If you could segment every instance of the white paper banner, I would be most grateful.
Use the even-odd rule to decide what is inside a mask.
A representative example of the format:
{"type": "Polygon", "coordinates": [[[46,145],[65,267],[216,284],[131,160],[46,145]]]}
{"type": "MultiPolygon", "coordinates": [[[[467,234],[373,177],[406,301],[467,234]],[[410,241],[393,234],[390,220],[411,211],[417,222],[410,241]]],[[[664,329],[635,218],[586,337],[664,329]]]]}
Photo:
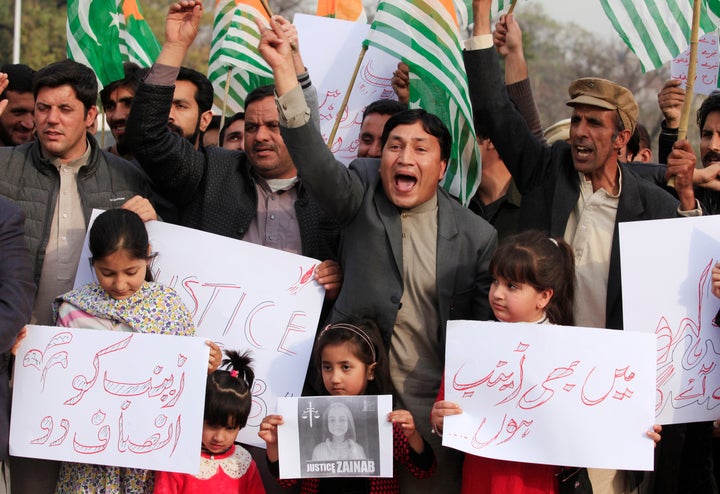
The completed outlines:
{"type": "Polygon", "coordinates": [[[720,256],[720,216],[698,217],[623,223],[619,224],[622,279],[624,327],[626,331],[639,331],[657,336],[657,368],[656,413],[658,423],[664,424],[714,420],[720,417],[720,330],[713,320],[720,307],[720,300],[711,294],[711,269],[720,256]]]}
{"type": "Polygon", "coordinates": [[[28,326],[27,338],[23,342],[15,363],[10,440],[11,455],[88,463],[198,474],[202,431],[205,388],[209,350],[202,339],[192,337],[36,326],[28,326]]]}
{"type": "Polygon", "coordinates": [[[653,470],[653,442],[645,434],[653,426],[654,356],[654,339],[649,335],[608,330],[533,324],[468,321],[449,321],[447,329],[445,399],[459,404],[464,413],[445,417],[443,444],[476,455],[507,460],[555,465],[638,470],[653,470]]]}
{"type": "MultiPolygon", "coordinates": [[[[298,396],[302,388],[324,297],[324,289],[314,281],[314,270],[320,261],[243,241],[166,223],[153,221],[146,223],[152,250],[158,253],[152,264],[155,280],[175,289],[190,311],[197,327],[197,334],[217,342],[221,347],[241,351],[250,350],[256,377],[253,392],[253,405],[247,426],[240,431],[239,441],[263,447],[265,443],[256,436],[260,423],[270,410],[275,410],[275,399],[280,396],[298,396]]],[[[88,260],[87,238],[76,279],[76,287],[95,279],[88,260]]],[[[100,213],[94,210],[93,219],[100,213]]]]}
{"type": "MultiPolygon", "coordinates": [[[[694,86],[694,93],[699,94],[707,95],[718,89],[718,38],[717,34],[711,33],[699,37],[698,44],[696,71],[694,86]]],[[[690,48],[671,61],[671,79],[682,80],[681,87],[686,88],[689,63],[689,49],[690,48]]]]}
{"type": "MultiPolygon", "coordinates": [[[[303,14],[296,14],[292,23],[297,27],[302,55],[318,93],[321,132],[326,142],[334,125],[362,48],[362,43],[368,33],[370,25],[362,23],[303,14]]],[[[369,47],[364,57],[331,149],[337,159],[347,164],[357,157],[360,126],[364,109],[370,103],[379,99],[398,99],[391,85],[392,73],[396,68],[399,60],[373,47],[369,47]]]]}

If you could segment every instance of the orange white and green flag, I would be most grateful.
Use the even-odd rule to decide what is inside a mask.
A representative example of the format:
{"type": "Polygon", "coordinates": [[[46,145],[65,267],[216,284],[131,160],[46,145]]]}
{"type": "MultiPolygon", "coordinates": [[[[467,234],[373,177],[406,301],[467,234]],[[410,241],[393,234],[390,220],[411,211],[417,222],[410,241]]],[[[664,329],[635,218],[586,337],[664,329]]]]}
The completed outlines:
{"type": "Polygon", "coordinates": [[[352,21],[367,22],[367,17],[361,0],[318,0],[316,15],[320,16],[352,21]]]}
{"type": "Polygon", "coordinates": [[[67,43],[66,50],[68,58],[87,65],[94,70],[101,86],[124,77],[123,62],[130,61],[144,67],[149,67],[157,57],[160,51],[160,46],[144,18],[137,0],[67,0],[67,43]]]}
{"type": "Polygon", "coordinates": [[[471,105],[469,100],[467,78],[462,57],[461,40],[452,0],[381,0],[365,44],[373,46],[400,59],[410,67],[410,107],[421,108],[440,117],[452,134],[453,141],[450,159],[443,183],[444,188],[467,205],[480,183],[480,155],[476,141],[471,105]]]}
{"type": "Polygon", "coordinates": [[[208,76],[214,87],[217,108],[222,108],[226,93],[227,73],[232,68],[230,82],[227,91],[227,102],[226,115],[244,111],[244,102],[248,93],[257,87],[273,83],[273,75],[271,70],[258,52],[260,33],[255,22],[255,18],[270,19],[259,0],[216,0],[215,15],[209,62],[208,76]]]}

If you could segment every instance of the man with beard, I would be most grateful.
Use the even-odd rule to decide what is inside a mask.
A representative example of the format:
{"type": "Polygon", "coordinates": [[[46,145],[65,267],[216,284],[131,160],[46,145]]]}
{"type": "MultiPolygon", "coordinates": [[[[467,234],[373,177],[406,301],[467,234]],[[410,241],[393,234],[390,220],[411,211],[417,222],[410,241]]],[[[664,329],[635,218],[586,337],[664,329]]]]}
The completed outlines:
{"type": "Polygon", "coordinates": [[[106,150],[112,153],[130,160],[131,155],[124,144],[125,131],[128,117],[136,89],[140,79],[146,71],[134,63],[127,62],[123,64],[124,72],[124,78],[110,83],[100,91],[100,97],[105,114],[105,118],[115,141],[113,145],[106,150]]]}
{"type": "Polygon", "coordinates": [[[34,140],[33,132],[35,127],[33,116],[34,99],[32,92],[32,81],[35,71],[26,65],[20,64],[7,64],[0,67],[0,71],[8,75],[9,85],[0,95],[0,100],[7,99],[8,103],[6,108],[0,117],[0,146],[15,146],[34,140]]]}
{"type": "MultiPolygon", "coordinates": [[[[655,185],[639,177],[618,161],[618,153],[625,145],[635,129],[638,113],[637,103],[629,90],[613,82],[598,78],[580,78],[570,85],[568,106],[572,109],[569,144],[561,141],[548,146],[535,137],[508,97],[492,42],[490,23],[491,0],[473,0],[475,26],[472,39],[468,41],[464,57],[473,112],[479,124],[483,125],[523,196],[520,219],[522,229],[539,228],[554,236],[562,236],[573,248],[576,263],[574,304],[574,321],[577,326],[623,329],[623,314],[619,252],[618,223],[701,214],[692,187],[692,176],[695,160],[687,140],[677,142],[668,161],[667,176],[674,176],[679,201],[655,185]],[[529,208],[525,200],[526,194],[539,199],[529,208]]],[[[587,469],[594,493],[625,492],[625,485],[636,486],[639,477],[615,470],[587,469]]],[[[513,15],[509,14],[500,22],[515,23],[513,15]]]]}
{"type": "MultiPolygon", "coordinates": [[[[326,300],[335,300],[340,288],[343,273],[335,261],[339,239],[339,227],[310,196],[299,178],[279,131],[278,114],[272,86],[257,87],[245,100],[245,151],[232,151],[216,146],[196,147],[199,130],[206,128],[211,118],[212,88],[207,78],[196,72],[182,69],[181,64],[197,33],[202,7],[200,0],[171,4],[166,21],[166,40],[155,63],[137,89],[128,121],[126,139],[136,158],[157,185],[159,191],[179,208],[180,224],[205,231],[323,260],[315,272],[315,279],[326,288],[326,300]],[[184,73],[200,76],[191,80],[184,73]]],[[[294,59],[297,77],[317,114],[317,96],[297,50],[294,59]]],[[[256,460],[268,492],[276,492],[279,488],[267,468],[263,449],[249,448],[256,460]]],[[[288,22],[285,26],[297,42],[297,31],[288,22]]],[[[320,122],[316,114],[314,123],[320,122]]]]}
{"type": "MultiPolygon", "coordinates": [[[[166,41],[157,60],[137,89],[126,129],[126,141],[138,161],[154,181],[160,191],[179,208],[180,224],[210,232],[320,259],[335,258],[338,238],[338,227],[308,196],[297,176],[297,172],[279,133],[278,118],[271,85],[255,89],[246,97],[245,152],[228,150],[214,146],[206,148],[197,145],[200,133],[210,122],[213,91],[209,80],[197,71],[179,67],[196,33],[186,34],[177,30],[186,16],[192,17],[203,8],[200,3],[191,1],[171,6],[166,23],[166,41]]],[[[313,99],[317,109],[317,97],[298,53],[295,60],[298,78],[306,89],[306,97],[313,99]]],[[[333,292],[339,288],[334,265],[330,283],[326,288],[333,292]]],[[[319,274],[330,275],[324,262],[319,274]]],[[[297,38],[296,30],[289,23],[286,27],[297,38]]]]}
{"type": "MultiPolygon", "coordinates": [[[[144,220],[156,219],[155,212],[147,198],[150,188],[145,175],[125,160],[100,149],[94,137],[86,131],[96,117],[97,79],[93,70],[69,59],[45,66],[35,74],[33,90],[35,123],[38,139],[19,146],[0,148],[0,195],[10,199],[23,209],[26,216],[25,241],[30,253],[34,279],[38,288],[33,307],[33,324],[53,325],[52,304],[55,297],[72,289],[86,231],[92,210],[122,207],[134,211],[144,220]]],[[[15,457],[11,457],[12,492],[54,493],[58,467],[55,461],[15,457]]]]}
{"type": "MultiPolygon", "coordinates": [[[[693,181],[695,185],[695,193],[708,214],[720,214],[720,91],[714,91],[703,102],[697,112],[697,122],[700,132],[700,143],[699,148],[702,166],[694,171],[693,181]]],[[[685,90],[680,87],[680,80],[669,80],[658,95],[659,107],[663,114],[662,130],[659,139],[659,157],[661,163],[665,162],[677,139],[680,115],[685,96],[685,90]]]]}

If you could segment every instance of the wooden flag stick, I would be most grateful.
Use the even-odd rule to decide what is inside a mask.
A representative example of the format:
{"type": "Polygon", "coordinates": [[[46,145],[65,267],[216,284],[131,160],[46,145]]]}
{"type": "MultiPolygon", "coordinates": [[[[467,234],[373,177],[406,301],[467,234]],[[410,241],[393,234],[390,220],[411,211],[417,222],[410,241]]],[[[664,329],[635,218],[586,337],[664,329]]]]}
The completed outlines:
{"type": "Polygon", "coordinates": [[[267,0],[260,0],[261,3],[265,11],[269,17],[273,17],[273,13],[271,9],[267,0]]]}
{"type": "Polygon", "coordinates": [[[696,75],[697,54],[698,48],[699,28],[701,4],[701,0],[694,0],[692,26],[690,44],[690,51],[688,71],[686,86],[686,95],[681,112],[678,133],[678,141],[686,138],[690,112],[693,99],[694,82],[696,75]]]}
{"type": "MultiPolygon", "coordinates": [[[[693,9],[693,14],[690,43],[690,52],[686,86],[685,97],[681,113],[678,131],[678,140],[686,139],[688,127],[689,117],[693,99],[694,83],[696,72],[697,57],[699,29],[701,0],[694,0],[693,9]]],[[[675,187],[675,176],[668,178],[667,186],[675,187]]]]}
{"type": "Polygon", "coordinates": [[[224,125],[226,115],[227,103],[229,95],[229,90],[231,81],[233,66],[229,66],[226,77],[225,92],[223,100],[222,110],[221,112],[220,129],[222,129],[224,125]]]}
{"type": "Polygon", "coordinates": [[[508,14],[512,14],[516,5],[517,1],[518,0],[513,0],[510,7],[508,11],[508,14]]]}
{"type": "Polygon", "coordinates": [[[345,110],[353,87],[364,57],[367,50],[367,48],[364,44],[360,53],[345,95],[340,108],[339,108],[335,122],[327,142],[328,147],[331,149],[343,114],[345,110]]]}

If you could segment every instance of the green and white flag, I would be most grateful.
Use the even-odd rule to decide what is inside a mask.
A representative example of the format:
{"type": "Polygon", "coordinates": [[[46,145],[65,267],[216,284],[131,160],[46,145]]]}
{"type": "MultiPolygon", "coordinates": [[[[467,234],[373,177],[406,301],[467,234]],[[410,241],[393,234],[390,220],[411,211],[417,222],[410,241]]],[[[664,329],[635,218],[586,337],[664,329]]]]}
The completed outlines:
{"type": "Polygon", "coordinates": [[[462,58],[461,42],[451,0],[444,4],[437,0],[381,0],[376,15],[365,43],[373,46],[400,59],[410,67],[410,107],[420,107],[440,117],[450,131],[453,139],[450,159],[443,183],[445,189],[466,204],[470,201],[480,182],[480,155],[476,141],[466,75],[462,58]]]}
{"type": "MultiPolygon", "coordinates": [[[[471,24],[473,19],[472,0],[454,0],[455,8],[458,20],[459,28],[461,32],[468,28],[469,24],[471,24]]],[[[493,17],[508,10],[511,5],[513,0],[492,0],[491,15],[493,17]]]]}
{"type": "Polygon", "coordinates": [[[248,93],[257,87],[273,83],[272,71],[262,58],[257,49],[260,38],[260,34],[255,23],[256,18],[268,19],[258,0],[218,0],[215,9],[215,16],[209,63],[208,78],[212,82],[215,94],[215,106],[218,111],[223,107],[223,100],[226,94],[226,85],[228,70],[232,69],[229,91],[227,95],[226,115],[244,111],[244,102],[248,93]]]}
{"type": "Polygon", "coordinates": [[[67,6],[67,44],[66,51],[69,58],[92,68],[95,72],[101,87],[109,83],[124,78],[123,62],[132,61],[141,66],[149,67],[159,54],[160,47],[143,16],[136,0],[69,0],[67,6]]]}
{"type": "Polygon", "coordinates": [[[151,30],[140,9],[140,6],[137,0],[119,0],[122,4],[122,15],[119,19],[124,20],[124,24],[120,24],[120,49],[123,56],[123,61],[128,61],[133,62],[142,67],[150,67],[158,57],[161,47],[151,30]]]}
{"type": "MultiPolygon", "coordinates": [[[[692,26],[693,0],[600,0],[602,7],[613,26],[626,44],[639,58],[644,71],[658,68],[681,53],[688,47],[692,26]]],[[[720,24],[720,0],[701,0],[700,34],[715,31],[720,24]]]]}

